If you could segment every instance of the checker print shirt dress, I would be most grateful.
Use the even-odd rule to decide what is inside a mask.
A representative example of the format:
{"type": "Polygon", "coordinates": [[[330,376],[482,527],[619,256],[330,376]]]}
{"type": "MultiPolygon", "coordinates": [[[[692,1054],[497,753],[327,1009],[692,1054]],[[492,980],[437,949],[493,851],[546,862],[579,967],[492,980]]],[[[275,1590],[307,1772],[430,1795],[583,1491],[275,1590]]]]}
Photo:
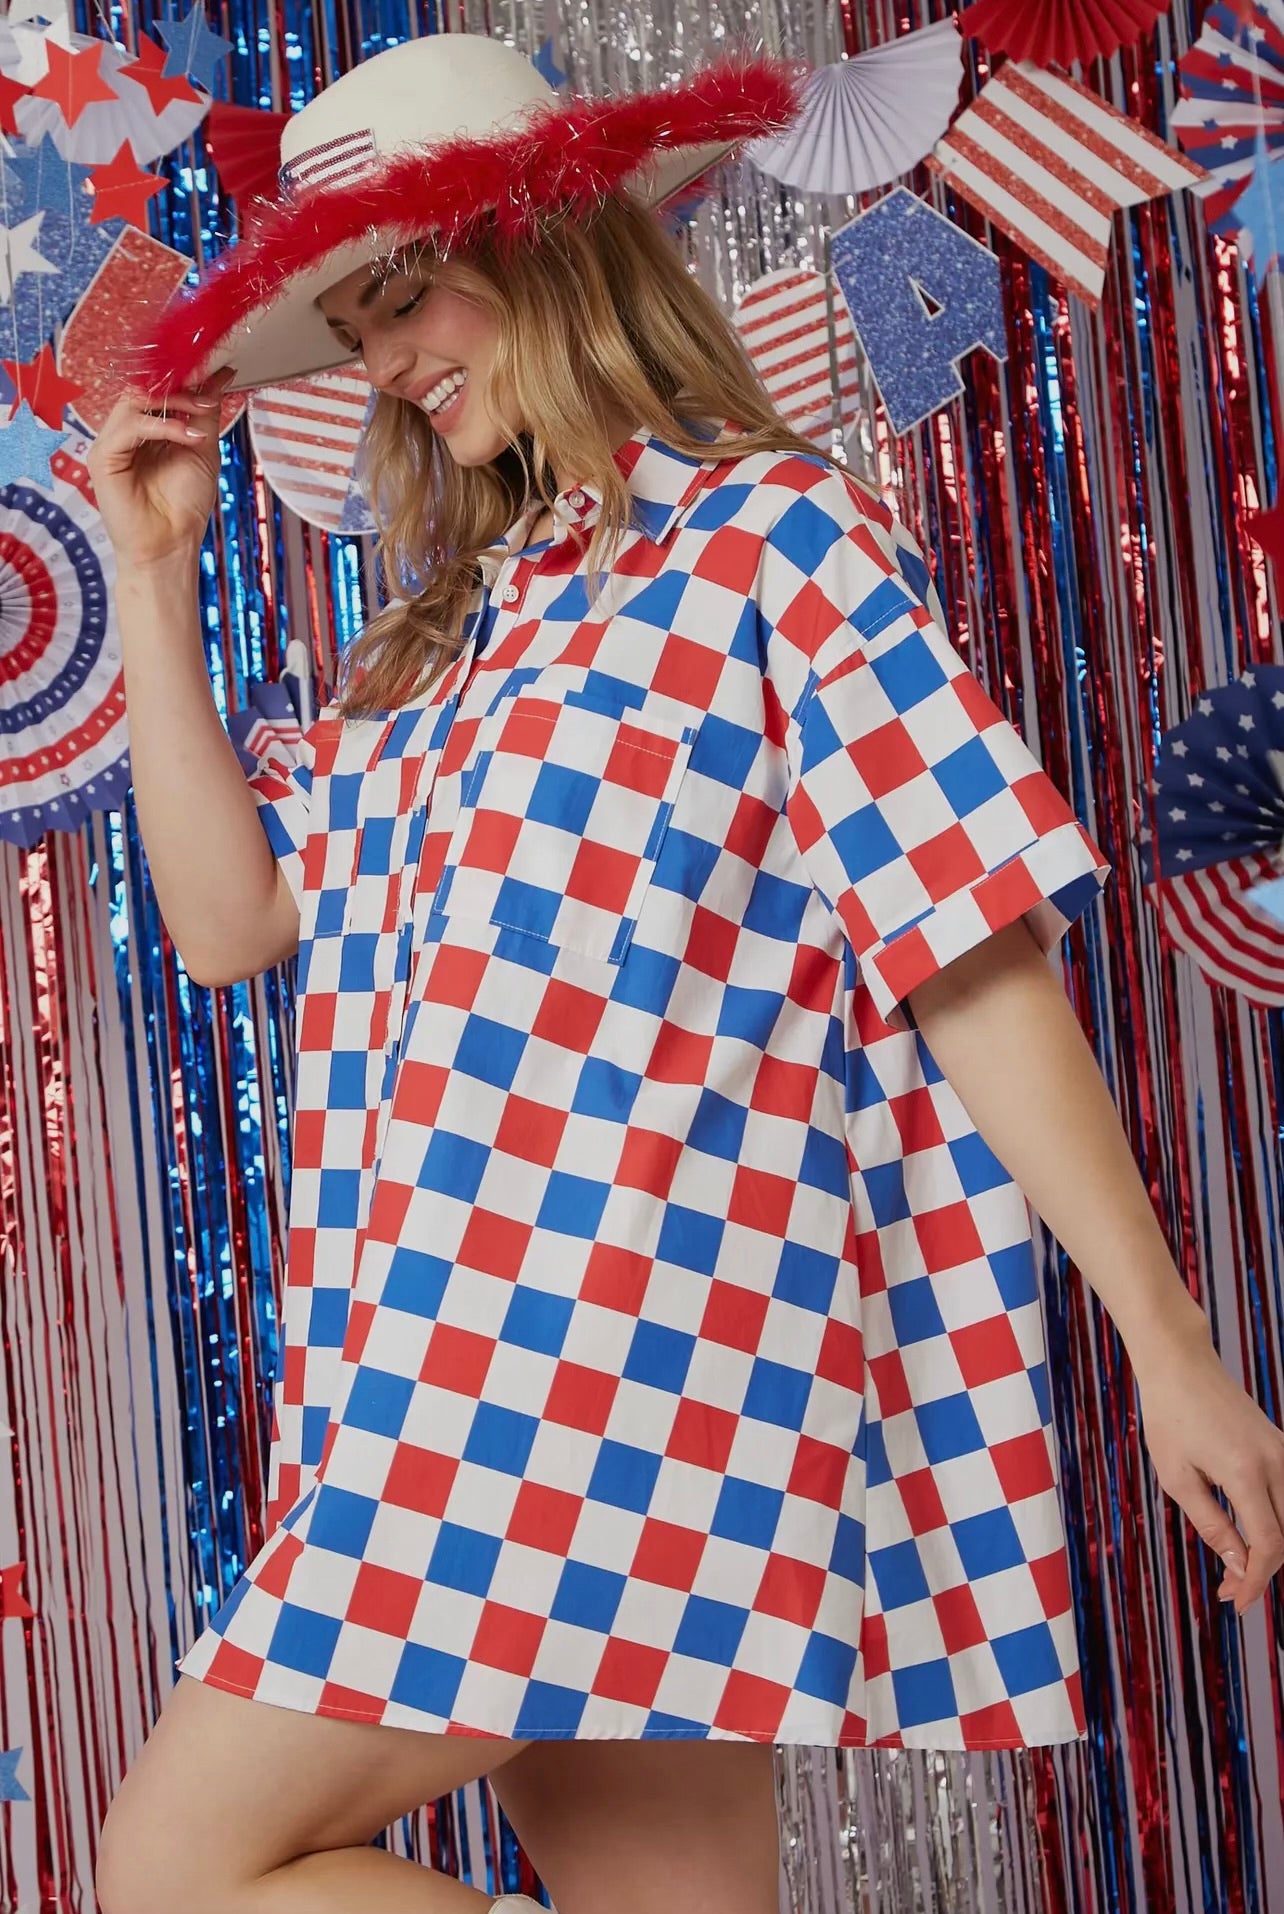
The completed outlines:
{"type": "Polygon", "coordinates": [[[924,1047],[903,1002],[934,971],[1023,915],[1049,951],[1105,881],[1103,856],[940,631],[921,554],[879,502],[805,454],[694,463],[642,432],[618,452],[635,519],[604,593],[590,603],[584,556],[599,502],[587,489],[562,495],[547,548],[524,547],[533,512],[487,557],[463,652],[421,700],[360,722],[323,710],[295,761],[269,752],[252,781],[263,824],[301,908],[297,1091],[283,1366],[276,1390],[268,1541],[180,1666],[186,1674],[273,1705],[420,1730],[534,1738],[691,1738],[978,1748],[1068,1740],[1083,1728],[1072,1609],[1050,1440],[1048,1380],[1027,1208],[924,1047]]]}

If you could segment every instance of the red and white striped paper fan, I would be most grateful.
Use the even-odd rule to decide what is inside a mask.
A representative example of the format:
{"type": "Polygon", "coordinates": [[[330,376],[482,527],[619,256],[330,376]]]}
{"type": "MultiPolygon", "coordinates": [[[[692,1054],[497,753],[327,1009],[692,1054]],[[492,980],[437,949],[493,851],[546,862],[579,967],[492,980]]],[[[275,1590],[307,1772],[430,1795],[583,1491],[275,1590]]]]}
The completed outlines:
{"type": "Polygon", "coordinates": [[[773,402],[790,424],[817,445],[829,450],[835,417],[835,385],[845,439],[860,418],[860,378],[856,334],[840,292],[820,274],[802,269],[786,268],[767,273],[748,289],[733,315],[747,354],[773,402]]]}
{"type": "Polygon", "coordinates": [[[259,388],[250,395],[248,411],[252,444],[267,481],[280,500],[304,520],[328,531],[363,533],[375,530],[374,518],[354,479],[358,446],[374,397],[368,377],[359,367],[344,367],[275,386],[259,388]]]}
{"type": "Polygon", "coordinates": [[[1284,1007],[1284,929],[1278,919],[1256,906],[1247,893],[1278,873],[1273,856],[1263,852],[1225,861],[1175,877],[1160,879],[1151,887],[1166,937],[1193,958],[1205,975],[1263,1006],[1284,1007]]]}

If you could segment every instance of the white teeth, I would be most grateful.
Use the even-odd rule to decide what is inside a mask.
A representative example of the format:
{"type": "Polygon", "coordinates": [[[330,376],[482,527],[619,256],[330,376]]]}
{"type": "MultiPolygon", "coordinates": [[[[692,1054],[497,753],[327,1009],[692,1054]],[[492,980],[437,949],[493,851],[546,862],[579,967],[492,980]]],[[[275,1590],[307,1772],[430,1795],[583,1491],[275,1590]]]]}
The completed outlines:
{"type": "Polygon", "coordinates": [[[444,402],[463,386],[469,374],[461,370],[453,373],[443,380],[421,400],[421,406],[430,414],[439,409],[444,402]]]}

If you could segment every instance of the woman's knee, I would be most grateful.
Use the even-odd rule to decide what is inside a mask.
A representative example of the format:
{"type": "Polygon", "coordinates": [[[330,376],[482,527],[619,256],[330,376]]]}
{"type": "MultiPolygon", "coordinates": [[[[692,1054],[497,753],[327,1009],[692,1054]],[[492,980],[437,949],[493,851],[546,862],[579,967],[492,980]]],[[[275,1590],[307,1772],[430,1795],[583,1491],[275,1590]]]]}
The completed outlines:
{"type": "MultiPolygon", "coordinates": [[[[146,1790],[133,1788],[129,1776],[111,1806],[99,1838],[95,1885],[100,1914],[199,1914],[235,1914],[228,1893],[231,1883],[205,1859],[205,1865],[195,1864],[193,1853],[178,1846],[183,1830],[171,1822],[147,1799],[146,1790]]],[[[193,1776],[192,1787],[199,1790],[199,1776],[193,1776]]]]}
{"type": "Polygon", "coordinates": [[[339,1720],[232,1696],[191,1679],[181,1679],[112,1804],[100,1840],[97,1889],[104,1914],[232,1914],[259,1879],[292,1860],[324,1848],[365,1846],[395,1820],[512,1758],[525,1744],[484,1738],[442,1736],[339,1720]]]}

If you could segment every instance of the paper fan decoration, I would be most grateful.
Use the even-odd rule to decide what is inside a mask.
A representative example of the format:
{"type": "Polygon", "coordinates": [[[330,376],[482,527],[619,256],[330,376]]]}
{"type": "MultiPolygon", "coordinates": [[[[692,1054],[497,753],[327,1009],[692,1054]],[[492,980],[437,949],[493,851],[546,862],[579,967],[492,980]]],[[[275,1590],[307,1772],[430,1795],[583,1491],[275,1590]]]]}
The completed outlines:
{"type": "Polygon", "coordinates": [[[227,729],[243,768],[251,775],[256,770],[259,760],[274,748],[282,749],[292,762],[297,758],[303,729],[288,687],[284,681],[251,682],[248,688],[248,704],[243,710],[229,715],[227,729]]]}
{"type": "MultiPolygon", "coordinates": [[[[16,100],[13,110],[18,129],[32,148],[48,135],[61,158],[86,166],[111,162],[123,144],[131,146],[137,164],[144,165],[170,152],[190,136],[209,110],[209,98],[189,88],[157,112],[147,89],[129,76],[133,56],[115,43],[90,36],[70,34],[68,43],[72,49],[101,48],[99,72],[114,96],[108,100],[93,99],[81,109],[70,126],[61,107],[51,100],[27,96],[16,100]]],[[[11,29],[19,58],[2,66],[6,77],[28,85],[39,79],[47,64],[44,29],[21,25],[11,29]]]]}
{"type": "Polygon", "coordinates": [[[860,365],[855,331],[846,305],[833,281],[810,271],[787,268],[768,273],[750,286],[733,315],[746,352],[768,394],[787,421],[817,445],[829,450],[835,423],[835,400],[844,438],[855,428],[860,416],[860,365]]]}
{"type": "Polygon", "coordinates": [[[211,108],[205,130],[205,140],[224,193],[243,205],[254,197],[277,198],[280,136],[289,114],[216,102],[211,108]]]}
{"type": "Polygon", "coordinates": [[[278,386],[258,388],[251,394],[248,407],[251,441],[267,481],[282,503],[308,522],[328,531],[363,533],[375,530],[373,515],[355,480],[356,451],[375,397],[368,378],[360,368],[350,367],[322,373],[278,386]]]}
{"type": "Polygon", "coordinates": [[[1208,171],[1209,181],[1195,190],[1203,200],[1206,219],[1214,232],[1233,235],[1240,226],[1233,207],[1255,167],[1260,143],[1270,156],[1284,149],[1284,0],[1252,0],[1238,7],[1219,0],[1207,10],[1199,38],[1178,65],[1183,96],[1172,114],[1171,126],[1184,149],[1208,171]]]}
{"type": "Polygon", "coordinates": [[[980,40],[989,51],[1042,66],[1071,64],[1109,56],[1120,47],[1134,42],[1167,11],[1171,0],[973,0],[957,16],[964,35],[980,40]]]}
{"type": "Polygon", "coordinates": [[[957,102],[962,76],[962,46],[953,18],[948,18],[842,61],[820,67],[806,81],[800,113],[783,134],[749,143],[746,155],[762,170],[797,190],[834,194],[858,194],[893,181],[924,159],[945,129],[957,102]]]}
{"type": "Polygon", "coordinates": [[[118,807],[129,785],[126,719],[119,641],[112,607],[114,564],[107,534],[97,511],[83,457],[89,442],[78,438],[54,456],[51,486],[43,489],[23,481],[0,488],[0,837],[29,849],[47,829],[76,829],[90,813],[118,807]]]}
{"type": "Polygon", "coordinates": [[[314,721],[315,713],[310,664],[306,647],[297,638],[287,644],[286,665],[278,681],[251,681],[247,691],[248,703],[244,709],[228,716],[227,729],[243,768],[252,775],[261,759],[271,750],[294,762],[298,759],[304,730],[314,721]]]}
{"type": "Polygon", "coordinates": [[[1284,874],[1284,666],[1257,666],[1233,683],[1204,694],[1188,718],[1164,735],[1153,787],[1154,836],[1142,833],[1143,865],[1167,938],[1192,956],[1206,976],[1263,1005],[1284,1006],[1284,928],[1276,901],[1278,881],[1284,874]]]}

